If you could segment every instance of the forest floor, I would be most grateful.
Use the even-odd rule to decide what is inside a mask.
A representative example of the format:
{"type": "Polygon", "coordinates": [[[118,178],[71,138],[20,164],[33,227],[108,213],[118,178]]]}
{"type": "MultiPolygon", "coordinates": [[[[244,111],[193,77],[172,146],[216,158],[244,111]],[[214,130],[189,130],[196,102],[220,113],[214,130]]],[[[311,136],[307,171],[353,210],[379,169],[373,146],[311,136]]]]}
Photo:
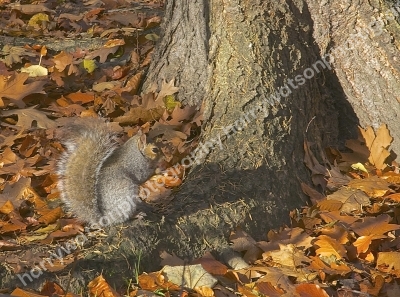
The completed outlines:
{"type": "MultiPolygon", "coordinates": [[[[131,136],[140,130],[163,143],[162,150],[169,165],[176,164],[196,146],[202,121],[201,110],[179,104],[173,95],[180,91],[171,80],[139,93],[156,42],[159,38],[159,30],[164,4],[162,0],[133,1],[129,0],[37,1],[33,2],[0,0],[1,51],[0,56],[1,157],[0,234],[0,261],[10,274],[17,276],[27,273],[34,278],[39,278],[41,269],[56,272],[74,264],[86,248],[84,226],[66,213],[60,205],[55,168],[56,161],[63,149],[57,138],[57,129],[79,117],[104,116],[121,125],[120,132],[131,136]],[[47,254],[33,253],[32,248],[41,245],[64,248],[63,257],[51,257],[47,254]]],[[[99,296],[138,296],[142,294],[194,296],[383,296],[400,297],[400,176],[398,163],[390,162],[390,132],[383,124],[375,133],[372,128],[360,129],[360,138],[347,141],[348,152],[340,152],[333,148],[326,148],[324,161],[315,158],[311,144],[304,142],[304,164],[309,169],[314,185],[301,185],[311,204],[288,214],[292,224],[269,232],[263,241],[256,241],[242,229],[232,230],[230,240],[234,256],[224,261],[210,252],[188,263],[175,255],[164,252],[159,259],[161,270],[154,272],[140,272],[140,262],[134,264],[137,272],[124,288],[111,288],[101,274],[90,283],[84,295],[99,296]]],[[[50,281],[39,291],[33,292],[23,287],[29,276],[21,281],[20,288],[0,287],[0,293],[15,296],[78,296],[50,281]]],[[[154,200],[161,199],[182,182],[182,176],[175,176],[167,171],[148,182],[162,182],[165,186],[154,200]]]]}

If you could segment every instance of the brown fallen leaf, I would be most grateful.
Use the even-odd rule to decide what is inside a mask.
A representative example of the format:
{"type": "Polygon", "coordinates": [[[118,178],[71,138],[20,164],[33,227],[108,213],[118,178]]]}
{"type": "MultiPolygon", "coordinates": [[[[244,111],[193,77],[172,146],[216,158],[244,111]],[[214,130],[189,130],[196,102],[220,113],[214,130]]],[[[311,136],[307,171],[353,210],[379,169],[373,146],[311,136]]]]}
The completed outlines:
{"type": "Polygon", "coordinates": [[[360,236],[367,236],[372,235],[374,239],[377,238],[384,238],[383,234],[387,233],[387,232],[400,229],[400,225],[394,224],[389,224],[389,221],[391,221],[391,217],[387,214],[383,214],[376,217],[367,217],[363,218],[361,222],[356,222],[350,227],[360,236]]]}
{"type": "Polygon", "coordinates": [[[18,117],[18,121],[16,125],[24,128],[25,129],[30,129],[32,126],[32,122],[36,120],[37,127],[45,129],[56,128],[57,126],[56,122],[48,118],[44,112],[39,110],[35,109],[36,106],[23,109],[14,109],[2,112],[2,116],[17,115],[18,117]]]}
{"type": "Polygon", "coordinates": [[[10,241],[6,240],[0,240],[0,251],[9,251],[21,249],[21,247],[20,245],[10,241]]]}
{"type": "Polygon", "coordinates": [[[312,203],[315,204],[320,201],[325,200],[326,196],[323,194],[312,188],[306,184],[305,183],[301,183],[301,186],[303,193],[310,197],[312,203]]]}
{"type": "Polygon", "coordinates": [[[165,96],[172,95],[177,92],[178,92],[179,88],[174,86],[174,79],[171,79],[168,83],[164,80],[162,83],[161,89],[156,98],[156,101],[163,99],[165,96]]]}
{"type": "MultiPolygon", "coordinates": [[[[349,213],[356,211],[362,211],[362,207],[371,205],[370,198],[363,191],[356,189],[346,187],[342,187],[337,191],[327,196],[328,201],[340,201],[343,205],[339,208],[342,212],[349,213]]],[[[329,210],[334,210],[333,208],[329,210]]],[[[324,209],[327,210],[329,209],[324,209]]]]}
{"type": "Polygon", "coordinates": [[[310,262],[310,259],[304,255],[303,251],[302,251],[293,244],[283,245],[284,244],[279,244],[280,251],[273,251],[265,252],[262,256],[264,260],[271,258],[273,262],[290,268],[295,269],[299,264],[310,262]]]}
{"type": "Polygon", "coordinates": [[[204,256],[191,262],[190,264],[201,264],[204,269],[209,273],[213,275],[225,275],[228,269],[228,267],[223,264],[215,259],[211,254],[210,252],[207,252],[204,256]]]}
{"type": "Polygon", "coordinates": [[[279,296],[283,295],[285,292],[284,290],[276,286],[272,285],[272,283],[268,282],[257,282],[256,287],[260,293],[264,295],[264,296],[268,296],[272,297],[279,296]]]}
{"type": "Polygon", "coordinates": [[[377,176],[373,176],[363,179],[355,179],[350,181],[348,185],[348,187],[361,190],[371,197],[376,198],[381,197],[388,193],[391,189],[389,187],[390,184],[385,180],[377,176]]]}
{"type": "Polygon", "coordinates": [[[5,76],[0,76],[0,106],[5,106],[4,102],[3,102],[2,98],[6,98],[12,100],[10,101],[20,108],[25,107],[25,103],[21,100],[28,95],[35,93],[44,93],[43,87],[46,81],[36,81],[26,84],[23,83],[28,79],[29,75],[28,73],[14,73],[8,80],[5,76]]]}

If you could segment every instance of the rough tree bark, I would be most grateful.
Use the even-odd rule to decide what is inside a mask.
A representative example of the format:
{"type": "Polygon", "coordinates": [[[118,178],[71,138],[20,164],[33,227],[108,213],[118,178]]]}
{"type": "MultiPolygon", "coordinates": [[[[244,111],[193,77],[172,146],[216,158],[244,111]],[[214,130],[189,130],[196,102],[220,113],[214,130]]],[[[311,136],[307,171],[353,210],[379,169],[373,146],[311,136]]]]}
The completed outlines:
{"type": "Polygon", "coordinates": [[[349,102],[357,115],[361,126],[371,126],[377,129],[382,123],[386,123],[394,140],[391,147],[394,152],[400,153],[400,125],[398,125],[398,119],[400,112],[400,65],[399,60],[400,38],[400,26],[398,22],[400,11],[400,2],[379,0],[367,1],[320,1],[306,0],[314,23],[313,35],[322,55],[329,52],[333,59],[335,72],[349,102]]]}
{"type": "MultiPolygon", "coordinates": [[[[76,290],[101,271],[114,286],[121,286],[124,278],[133,278],[135,264],[141,253],[142,267],[148,271],[160,268],[158,254],[164,250],[187,259],[202,255],[207,249],[219,252],[227,247],[229,231],[239,226],[258,239],[263,238],[268,230],[288,222],[288,211],[308,203],[300,188],[300,182],[309,182],[309,174],[303,164],[303,143],[305,138],[321,147],[337,144],[340,137],[353,135],[358,122],[357,113],[365,124],[371,123],[360,115],[368,109],[354,103],[363,95],[370,96],[369,92],[353,94],[353,89],[374,90],[366,83],[374,80],[391,86],[383,95],[394,103],[400,89],[393,80],[396,66],[389,66],[384,58],[371,65],[367,57],[363,57],[363,67],[354,67],[356,56],[335,56],[334,71],[323,57],[333,46],[339,46],[351,32],[337,22],[346,16],[346,6],[339,13],[334,9],[339,2],[324,1],[325,6],[318,1],[308,0],[267,1],[259,0],[224,0],[202,1],[169,0],[166,8],[164,35],[156,51],[145,86],[173,78],[180,88],[179,99],[186,104],[205,104],[205,123],[201,143],[216,144],[205,153],[201,163],[192,167],[189,176],[170,204],[170,215],[155,221],[134,222],[121,227],[110,228],[107,238],[102,245],[87,248],[87,256],[73,267],[73,279],[68,268],[57,276],[57,280],[63,284],[69,283],[76,290]],[[373,76],[372,68],[380,64],[381,75],[373,76]],[[350,75],[352,68],[355,76],[366,79],[354,80],[350,75]],[[279,100],[271,100],[271,94],[281,95],[279,100]],[[392,71],[390,77],[386,72],[388,68],[392,71]],[[232,124],[237,130],[228,130],[232,124]],[[302,76],[304,81],[295,77],[302,76]],[[349,102],[355,106],[354,111],[349,102]]],[[[355,10],[367,6],[371,1],[360,1],[347,7],[352,14],[354,21],[380,15],[378,10],[362,10],[363,14],[355,15],[355,10]]],[[[394,50],[392,43],[379,43],[373,38],[367,38],[363,44],[357,44],[360,52],[367,46],[374,47],[377,55],[394,50]]],[[[37,287],[45,279],[55,277],[46,273],[30,286],[37,287]]]]}

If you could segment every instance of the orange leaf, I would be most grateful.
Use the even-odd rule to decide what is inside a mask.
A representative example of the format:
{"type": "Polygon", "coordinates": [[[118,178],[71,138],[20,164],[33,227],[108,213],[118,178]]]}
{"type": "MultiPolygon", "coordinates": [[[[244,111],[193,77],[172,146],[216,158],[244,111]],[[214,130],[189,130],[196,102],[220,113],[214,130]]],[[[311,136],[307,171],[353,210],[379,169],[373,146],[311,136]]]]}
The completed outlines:
{"type": "Polygon", "coordinates": [[[371,145],[370,150],[371,154],[368,160],[372,163],[371,164],[375,165],[377,169],[384,169],[386,166],[385,162],[386,158],[390,155],[390,153],[387,149],[392,141],[393,139],[390,135],[386,124],[382,124],[378,129],[376,132],[376,137],[371,145]]]}
{"type": "Polygon", "coordinates": [[[361,236],[366,236],[371,235],[376,236],[373,238],[383,238],[379,235],[382,235],[387,232],[394,230],[400,229],[400,226],[396,224],[389,224],[391,217],[385,214],[383,214],[376,217],[367,217],[362,219],[362,222],[357,222],[352,225],[352,230],[361,236]]]}
{"type": "Polygon", "coordinates": [[[198,294],[199,292],[200,296],[205,297],[214,297],[214,293],[213,289],[207,287],[201,286],[203,287],[195,287],[194,289],[198,294]]]}
{"type": "Polygon", "coordinates": [[[373,235],[369,235],[367,236],[362,236],[358,238],[357,239],[353,244],[357,249],[357,253],[359,254],[362,253],[366,253],[368,250],[373,238],[373,235]]]}
{"type": "Polygon", "coordinates": [[[125,44],[125,41],[122,39],[111,39],[113,40],[108,40],[104,45],[105,48],[111,48],[116,46],[120,46],[125,44]]]}
{"type": "Polygon", "coordinates": [[[313,284],[308,284],[304,283],[296,286],[296,292],[302,297],[329,297],[325,290],[323,290],[320,286],[313,284]]]}
{"type": "Polygon", "coordinates": [[[11,201],[9,200],[7,200],[0,208],[0,213],[7,214],[11,213],[14,209],[14,207],[11,201]]]}
{"type": "Polygon", "coordinates": [[[8,79],[4,76],[0,76],[0,102],[0,106],[4,106],[4,102],[1,99],[4,98],[12,99],[12,102],[16,104],[17,106],[21,108],[25,107],[25,103],[21,100],[25,97],[33,93],[44,93],[43,87],[46,81],[36,81],[28,84],[24,84],[27,79],[28,79],[29,75],[28,73],[18,73],[14,74],[8,79]]]}
{"type": "Polygon", "coordinates": [[[41,56],[46,56],[47,52],[47,50],[46,46],[43,46],[40,51],[41,56]]]}
{"type": "Polygon", "coordinates": [[[259,292],[266,296],[279,296],[284,294],[285,292],[285,291],[272,285],[270,282],[258,282],[256,285],[259,292]]]}
{"type": "Polygon", "coordinates": [[[390,190],[389,186],[390,184],[385,180],[376,176],[372,176],[364,179],[355,179],[350,181],[348,185],[349,187],[362,190],[363,191],[370,196],[376,198],[380,197],[384,195],[390,190]]]}
{"type": "Polygon", "coordinates": [[[109,285],[103,277],[101,274],[100,276],[91,281],[88,286],[90,294],[93,296],[98,296],[111,297],[120,296],[113,288],[109,286],[109,285]]]}
{"type": "Polygon", "coordinates": [[[238,284],[238,290],[243,296],[248,297],[256,297],[259,295],[255,293],[257,292],[253,292],[253,290],[247,287],[240,284],[238,284]]]}
{"type": "Polygon", "coordinates": [[[332,226],[334,227],[326,227],[321,229],[321,233],[322,235],[326,235],[334,239],[339,243],[342,244],[346,244],[349,240],[349,233],[344,227],[337,225],[332,226]]]}
{"type": "Polygon", "coordinates": [[[346,264],[342,263],[343,264],[337,264],[336,262],[332,262],[330,265],[332,269],[334,269],[337,274],[342,274],[342,275],[347,273],[351,271],[351,267],[350,269],[346,264]]]}
{"type": "Polygon", "coordinates": [[[84,93],[78,92],[76,93],[72,93],[66,96],[64,96],[72,101],[72,102],[77,103],[77,102],[82,103],[86,103],[94,101],[95,97],[96,96],[92,93],[84,93]]]}
{"type": "Polygon", "coordinates": [[[378,269],[385,272],[389,272],[393,269],[398,270],[400,270],[400,253],[398,252],[379,252],[378,255],[376,265],[378,269]]]}
{"type": "Polygon", "coordinates": [[[175,290],[179,290],[180,288],[179,286],[167,281],[163,275],[159,272],[152,272],[154,273],[144,274],[140,275],[138,281],[140,286],[143,290],[154,291],[161,288],[162,289],[175,290]]]}
{"type": "Polygon", "coordinates": [[[38,221],[42,223],[48,224],[52,223],[56,221],[62,216],[63,212],[61,208],[62,207],[58,207],[54,209],[53,209],[41,217],[40,217],[38,221]]]}
{"type": "Polygon", "coordinates": [[[47,295],[41,295],[33,293],[32,292],[23,290],[19,288],[16,288],[11,294],[10,296],[28,297],[36,297],[49,296],[47,295]]]}
{"type": "Polygon", "coordinates": [[[320,235],[317,240],[314,244],[320,247],[316,250],[316,254],[323,256],[329,257],[333,255],[338,259],[342,259],[341,258],[346,256],[346,250],[344,246],[340,244],[335,240],[328,236],[324,235],[320,235]]]}
{"type": "Polygon", "coordinates": [[[386,198],[396,202],[400,202],[400,193],[394,193],[396,194],[392,194],[385,197],[383,198],[386,198]]]}
{"type": "Polygon", "coordinates": [[[343,205],[344,204],[340,201],[332,199],[328,200],[325,199],[325,200],[318,202],[317,206],[318,206],[320,210],[325,211],[335,211],[340,210],[343,205]]]}
{"type": "Polygon", "coordinates": [[[54,58],[55,68],[60,72],[64,71],[64,70],[67,66],[72,64],[74,60],[74,58],[72,54],[62,51],[59,54],[54,56],[54,58]]]}

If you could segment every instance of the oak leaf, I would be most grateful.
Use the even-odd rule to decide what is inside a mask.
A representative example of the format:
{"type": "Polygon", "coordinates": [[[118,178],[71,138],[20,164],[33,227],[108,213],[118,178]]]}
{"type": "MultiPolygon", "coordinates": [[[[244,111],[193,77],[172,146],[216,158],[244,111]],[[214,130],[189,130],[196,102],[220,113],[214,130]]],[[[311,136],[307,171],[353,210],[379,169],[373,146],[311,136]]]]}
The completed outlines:
{"type": "Polygon", "coordinates": [[[57,125],[54,121],[48,118],[47,117],[42,111],[37,110],[34,105],[34,107],[23,109],[15,109],[2,112],[4,116],[8,116],[14,114],[18,115],[18,121],[16,125],[25,128],[23,129],[27,129],[31,128],[32,124],[33,121],[37,121],[36,122],[37,127],[47,129],[51,128],[55,128],[57,125]]]}
{"type": "Polygon", "coordinates": [[[0,76],[0,107],[5,105],[1,98],[7,98],[9,99],[20,108],[23,108],[26,104],[21,100],[28,95],[35,93],[44,93],[43,88],[45,81],[36,81],[28,84],[24,84],[27,79],[28,79],[29,75],[28,73],[16,73],[8,79],[4,76],[0,76]]]}
{"type": "Polygon", "coordinates": [[[213,275],[224,275],[228,272],[228,267],[223,264],[215,259],[211,254],[212,253],[208,252],[205,255],[198,259],[194,260],[191,264],[201,264],[204,269],[209,273],[213,275]]]}
{"type": "Polygon", "coordinates": [[[174,79],[171,79],[168,83],[165,81],[162,82],[161,90],[157,96],[156,101],[160,99],[162,99],[166,96],[171,95],[177,92],[178,92],[179,88],[174,86],[174,79]]]}
{"type": "Polygon", "coordinates": [[[57,55],[54,56],[54,58],[55,68],[60,72],[64,71],[64,70],[67,66],[72,64],[74,60],[74,58],[72,54],[71,54],[63,51],[57,55]]]}

